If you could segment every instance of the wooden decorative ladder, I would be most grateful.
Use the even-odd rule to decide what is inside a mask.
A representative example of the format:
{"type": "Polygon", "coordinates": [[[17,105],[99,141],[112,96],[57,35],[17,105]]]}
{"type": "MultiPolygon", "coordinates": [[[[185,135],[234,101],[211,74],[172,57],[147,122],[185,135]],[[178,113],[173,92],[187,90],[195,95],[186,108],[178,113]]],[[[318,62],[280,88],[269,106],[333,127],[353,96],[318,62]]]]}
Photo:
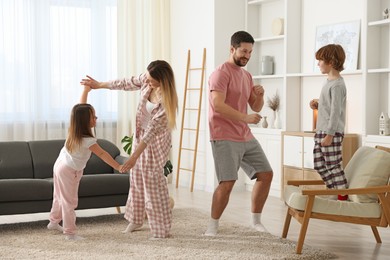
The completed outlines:
{"type": "Polygon", "coordinates": [[[193,192],[196,164],[198,143],[199,129],[201,109],[203,87],[205,75],[206,49],[204,48],[203,52],[202,67],[191,67],[191,54],[189,49],[188,54],[186,74],[184,95],[182,115],[182,119],[180,135],[180,144],[178,154],[178,162],[176,180],[176,189],[179,185],[179,176],[180,172],[184,171],[191,172],[191,178],[190,191],[193,192]],[[191,168],[185,168],[181,166],[182,151],[188,151],[193,153],[193,160],[191,168]],[[183,134],[186,132],[190,132],[195,133],[195,142],[194,147],[183,147],[183,134]],[[197,111],[196,128],[184,126],[185,122],[186,114],[192,111],[197,111]],[[190,94],[197,91],[199,92],[199,96],[198,107],[187,107],[187,95],[190,99],[190,94]],[[191,74],[194,75],[196,71],[199,75],[199,70],[201,73],[200,85],[195,87],[190,86],[190,80],[191,74]]]}

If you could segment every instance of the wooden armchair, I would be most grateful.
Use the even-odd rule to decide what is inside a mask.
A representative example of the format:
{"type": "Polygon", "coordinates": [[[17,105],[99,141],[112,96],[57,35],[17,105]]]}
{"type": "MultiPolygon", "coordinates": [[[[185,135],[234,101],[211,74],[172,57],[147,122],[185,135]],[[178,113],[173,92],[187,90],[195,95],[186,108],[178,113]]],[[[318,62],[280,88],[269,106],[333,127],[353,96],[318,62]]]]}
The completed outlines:
{"type": "Polygon", "coordinates": [[[288,207],[282,237],[286,239],[292,216],[301,224],[300,232],[297,244],[296,253],[301,254],[310,218],[365,225],[370,226],[372,230],[377,243],[381,243],[381,239],[377,227],[385,227],[389,226],[390,220],[390,187],[389,183],[390,173],[390,148],[376,146],[377,149],[370,147],[360,147],[356,152],[344,170],[349,184],[349,188],[344,190],[317,189],[309,190],[305,190],[300,187],[302,185],[325,185],[321,180],[312,180],[288,181],[285,189],[284,196],[285,203],[288,207]],[[345,194],[349,196],[349,201],[340,201],[329,198],[329,195],[337,195],[339,194],[345,194]]]}

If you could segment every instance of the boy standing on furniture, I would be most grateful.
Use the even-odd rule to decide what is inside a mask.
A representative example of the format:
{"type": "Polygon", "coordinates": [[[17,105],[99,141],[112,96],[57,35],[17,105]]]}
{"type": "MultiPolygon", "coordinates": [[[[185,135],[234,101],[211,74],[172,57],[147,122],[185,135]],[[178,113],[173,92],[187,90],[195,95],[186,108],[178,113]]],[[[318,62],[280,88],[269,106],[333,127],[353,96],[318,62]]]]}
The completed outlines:
{"type": "MultiPolygon", "coordinates": [[[[341,45],[334,44],[330,44],[321,48],[317,51],[315,56],[318,61],[318,65],[322,74],[327,74],[328,77],[322,88],[319,100],[315,99],[310,102],[311,109],[318,109],[317,127],[314,139],[315,143],[313,151],[314,159],[314,168],[320,175],[328,189],[344,189],[348,188],[347,181],[341,165],[342,161],[342,143],[344,135],[346,104],[346,86],[343,77],[340,76],[340,72],[344,69],[345,53],[341,45]]],[[[348,200],[348,195],[339,194],[337,200],[348,200]]]]}
{"type": "Polygon", "coordinates": [[[238,31],[231,36],[230,55],[228,61],[219,66],[211,75],[209,79],[209,89],[210,93],[209,100],[209,118],[210,138],[213,154],[217,178],[219,183],[213,194],[211,210],[211,216],[208,227],[204,235],[209,236],[217,235],[219,220],[228,203],[231,192],[238,177],[238,171],[241,166],[249,178],[256,181],[253,188],[251,201],[252,225],[258,232],[267,232],[261,221],[261,214],[268,195],[273,175],[272,169],[260,144],[251,132],[248,124],[257,124],[262,117],[257,113],[247,114],[248,103],[253,111],[260,112],[264,104],[264,90],[261,85],[254,86],[251,74],[244,69],[251,56],[254,40],[250,34],[244,31],[238,31]]]}
{"type": "Polygon", "coordinates": [[[122,172],[122,166],[112,158],[110,154],[104,150],[97,144],[97,140],[93,134],[91,128],[95,127],[97,118],[94,109],[91,105],[87,103],[88,92],[92,89],[88,86],[84,86],[84,90],[79,103],[74,106],[71,112],[71,116],[67,139],[63,148],[62,148],[53,168],[53,180],[54,186],[52,206],[49,217],[50,221],[47,228],[51,230],[57,230],[64,233],[67,240],[81,240],[83,237],[76,235],[76,217],[75,210],[78,204],[78,191],[80,180],[83,174],[83,171],[90,157],[92,152],[113,168],[122,172]],[[58,223],[63,222],[63,227],[58,223]]]}

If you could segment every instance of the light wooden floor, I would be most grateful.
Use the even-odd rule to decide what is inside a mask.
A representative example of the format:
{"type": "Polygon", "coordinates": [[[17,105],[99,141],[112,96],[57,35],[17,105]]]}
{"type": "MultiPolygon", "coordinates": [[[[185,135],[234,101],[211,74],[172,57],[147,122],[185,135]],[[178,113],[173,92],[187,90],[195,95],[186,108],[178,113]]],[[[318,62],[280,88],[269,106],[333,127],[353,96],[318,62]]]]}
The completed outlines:
{"type": "MultiPolygon", "coordinates": [[[[305,242],[305,244],[333,252],[339,256],[339,259],[348,259],[361,260],[375,259],[379,260],[386,259],[390,259],[390,228],[378,228],[382,238],[382,244],[376,244],[375,239],[369,227],[349,224],[311,220],[309,226],[305,242]]],[[[200,191],[195,191],[191,193],[188,188],[174,188],[170,183],[170,194],[175,198],[175,207],[186,208],[196,208],[208,213],[210,212],[212,193],[200,191]]],[[[223,225],[223,221],[232,221],[246,225],[250,224],[250,192],[233,191],[229,204],[220,221],[220,225],[223,225]]],[[[269,197],[262,215],[262,221],[271,234],[281,236],[286,210],[284,204],[279,198],[269,197]]],[[[48,213],[6,216],[0,216],[0,224],[41,220],[47,219],[48,213]]],[[[85,210],[76,211],[78,216],[90,216],[104,214],[111,214],[116,212],[115,208],[109,208],[107,209],[85,210]]],[[[297,240],[300,225],[293,219],[289,230],[288,239],[295,241],[297,240]]],[[[205,219],[205,228],[209,219],[205,219]]]]}

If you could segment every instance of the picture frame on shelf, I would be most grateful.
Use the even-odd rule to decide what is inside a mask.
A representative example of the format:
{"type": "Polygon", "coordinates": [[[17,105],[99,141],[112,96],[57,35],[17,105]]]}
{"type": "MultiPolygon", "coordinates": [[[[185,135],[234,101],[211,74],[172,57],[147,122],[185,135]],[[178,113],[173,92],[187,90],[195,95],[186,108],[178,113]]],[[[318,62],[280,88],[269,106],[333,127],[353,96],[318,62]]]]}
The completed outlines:
{"type": "MultiPolygon", "coordinates": [[[[322,47],[329,44],[338,44],[342,46],[346,54],[346,59],[344,65],[345,71],[350,71],[357,70],[358,59],[358,55],[360,36],[360,20],[353,21],[318,26],[316,30],[315,45],[315,52],[322,47]]],[[[314,59],[313,72],[319,72],[318,61],[314,59]]]]}

